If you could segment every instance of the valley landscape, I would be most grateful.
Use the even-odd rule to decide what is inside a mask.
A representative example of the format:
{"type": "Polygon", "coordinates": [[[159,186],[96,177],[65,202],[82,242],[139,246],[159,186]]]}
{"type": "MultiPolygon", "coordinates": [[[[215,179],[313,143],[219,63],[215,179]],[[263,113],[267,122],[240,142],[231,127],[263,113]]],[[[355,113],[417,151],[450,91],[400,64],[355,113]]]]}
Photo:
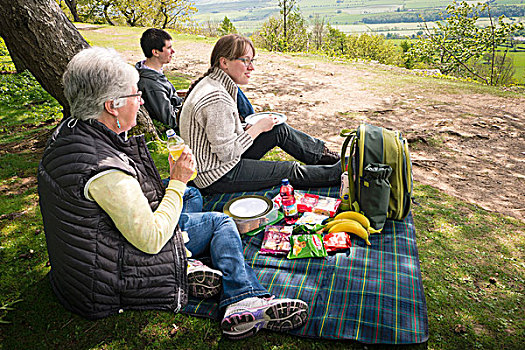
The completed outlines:
{"type": "MultiPolygon", "coordinates": [[[[410,36],[422,30],[420,15],[427,21],[453,2],[449,0],[437,0],[433,1],[425,0],[331,0],[299,0],[295,3],[305,19],[312,21],[317,16],[336,28],[346,33],[356,33],[371,32],[385,34],[391,33],[403,36],[410,36]]],[[[244,0],[195,0],[195,7],[199,10],[193,17],[198,22],[214,21],[219,23],[226,15],[241,33],[248,34],[253,33],[265,21],[270,17],[279,15],[279,0],[260,0],[256,1],[244,0]]],[[[522,0],[489,1],[491,6],[525,6],[522,0]]],[[[522,21],[523,17],[513,17],[512,21],[522,21]]],[[[466,1],[475,5],[479,1],[466,1]]]]}

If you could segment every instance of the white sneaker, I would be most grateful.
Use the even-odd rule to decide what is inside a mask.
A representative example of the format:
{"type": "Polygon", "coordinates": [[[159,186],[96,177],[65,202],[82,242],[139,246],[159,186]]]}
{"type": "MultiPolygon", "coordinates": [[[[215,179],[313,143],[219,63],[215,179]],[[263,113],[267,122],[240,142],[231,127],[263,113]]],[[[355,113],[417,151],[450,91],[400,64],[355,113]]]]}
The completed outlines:
{"type": "Polygon", "coordinates": [[[210,268],[198,260],[192,259],[188,259],[188,268],[187,270],[188,284],[190,295],[199,298],[209,298],[216,295],[220,292],[222,285],[222,272],[210,268]]]}
{"type": "Polygon", "coordinates": [[[266,298],[251,297],[230,305],[226,307],[225,315],[221,323],[221,327],[225,335],[232,339],[241,339],[255,334],[262,328],[278,331],[286,331],[300,327],[305,323],[308,313],[308,306],[304,301],[297,299],[274,299],[274,297],[266,298]]]}

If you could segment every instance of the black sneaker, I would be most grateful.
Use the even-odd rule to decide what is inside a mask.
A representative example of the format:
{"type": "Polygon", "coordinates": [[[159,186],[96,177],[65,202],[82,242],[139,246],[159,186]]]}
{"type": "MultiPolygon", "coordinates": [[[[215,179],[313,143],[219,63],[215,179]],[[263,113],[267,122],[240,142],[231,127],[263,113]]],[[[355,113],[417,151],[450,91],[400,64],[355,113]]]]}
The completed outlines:
{"type": "Polygon", "coordinates": [[[324,145],[323,153],[320,159],[316,164],[317,165],[331,165],[336,164],[339,160],[340,162],[340,155],[337,153],[332,151],[325,146],[324,145]]]}

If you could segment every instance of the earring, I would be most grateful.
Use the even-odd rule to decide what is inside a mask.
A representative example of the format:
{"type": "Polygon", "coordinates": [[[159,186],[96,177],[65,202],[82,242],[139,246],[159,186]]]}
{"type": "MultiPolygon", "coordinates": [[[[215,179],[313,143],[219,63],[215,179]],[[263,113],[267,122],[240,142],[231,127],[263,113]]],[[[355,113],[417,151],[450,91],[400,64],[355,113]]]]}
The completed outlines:
{"type": "Polygon", "coordinates": [[[121,127],[121,125],[118,119],[118,116],[116,120],[118,129],[122,128],[121,127]]]}

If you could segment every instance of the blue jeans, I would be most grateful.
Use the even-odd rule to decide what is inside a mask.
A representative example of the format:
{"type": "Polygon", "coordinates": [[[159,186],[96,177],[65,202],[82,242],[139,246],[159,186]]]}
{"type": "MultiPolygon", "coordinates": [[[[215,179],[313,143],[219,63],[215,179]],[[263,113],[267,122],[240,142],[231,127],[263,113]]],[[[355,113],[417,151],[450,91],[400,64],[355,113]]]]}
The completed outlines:
{"type": "Polygon", "coordinates": [[[189,237],[189,241],[186,246],[194,258],[205,257],[211,257],[211,267],[223,272],[222,287],[219,306],[221,308],[249,297],[269,296],[268,292],[259,282],[255,273],[244,260],[242,243],[236,226],[233,219],[222,213],[216,212],[202,212],[202,197],[196,188],[188,187],[184,195],[184,208],[179,220],[179,225],[182,231],[186,231],[189,237]]]}
{"type": "Polygon", "coordinates": [[[203,204],[203,199],[201,194],[199,190],[194,187],[188,186],[185,191],[183,195],[183,204],[182,213],[193,213],[202,212],[203,204]]]}

